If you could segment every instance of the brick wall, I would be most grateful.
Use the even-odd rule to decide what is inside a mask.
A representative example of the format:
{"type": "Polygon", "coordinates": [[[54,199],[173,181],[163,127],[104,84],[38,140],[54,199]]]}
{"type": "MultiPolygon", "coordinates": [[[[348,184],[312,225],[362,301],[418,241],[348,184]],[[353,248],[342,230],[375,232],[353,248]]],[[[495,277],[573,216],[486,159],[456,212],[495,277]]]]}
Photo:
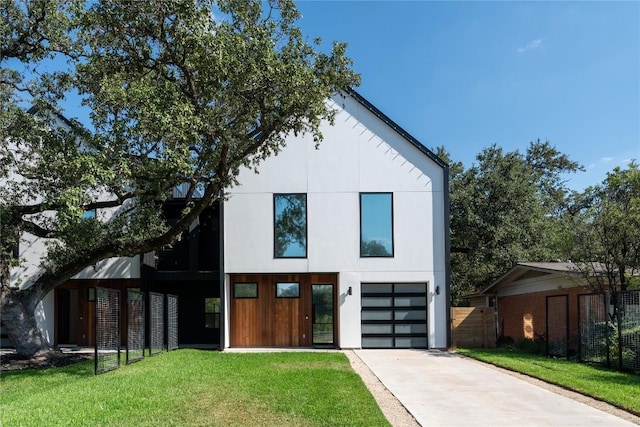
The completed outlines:
{"type": "Polygon", "coordinates": [[[510,337],[516,340],[527,338],[533,339],[546,333],[546,296],[568,295],[569,307],[569,348],[576,351],[578,347],[578,295],[591,292],[587,287],[574,287],[572,288],[499,297],[497,305],[498,311],[499,337],[510,337]]]}

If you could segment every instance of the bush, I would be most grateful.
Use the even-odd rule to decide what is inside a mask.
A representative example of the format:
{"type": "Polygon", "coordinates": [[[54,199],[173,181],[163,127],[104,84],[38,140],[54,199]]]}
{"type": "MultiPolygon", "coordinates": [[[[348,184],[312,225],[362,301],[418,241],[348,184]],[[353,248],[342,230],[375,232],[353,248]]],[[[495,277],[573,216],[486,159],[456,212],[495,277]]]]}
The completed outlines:
{"type": "Polygon", "coordinates": [[[516,341],[511,337],[505,336],[498,338],[498,347],[520,352],[525,353],[541,355],[546,355],[546,342],[543,335],[537,335],[535,339],[524,338],[516,341]]]}

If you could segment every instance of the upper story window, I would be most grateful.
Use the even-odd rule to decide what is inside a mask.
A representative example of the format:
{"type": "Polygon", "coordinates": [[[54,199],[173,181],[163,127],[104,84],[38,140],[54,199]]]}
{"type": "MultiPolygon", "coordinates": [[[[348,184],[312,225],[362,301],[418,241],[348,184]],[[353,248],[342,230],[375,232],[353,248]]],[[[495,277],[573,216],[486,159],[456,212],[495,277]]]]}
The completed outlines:
{"type": "Polygon", "coordinates": [[[360,257],[394,257],[393,232],[393,198],[392,193],[360,193],[360,257]]]}
{"type": "Polygon", "coordinates": [[[307,199],[306,194],[274,194],[274,253],[276,258],[307,258],[307,199]]]}
{"type": "Polygon", "coordinates": [[[82,219],[85,220],[92,219],[96,219],[97,213],[96,209],[91,209],[83,212],[82,219]]]}

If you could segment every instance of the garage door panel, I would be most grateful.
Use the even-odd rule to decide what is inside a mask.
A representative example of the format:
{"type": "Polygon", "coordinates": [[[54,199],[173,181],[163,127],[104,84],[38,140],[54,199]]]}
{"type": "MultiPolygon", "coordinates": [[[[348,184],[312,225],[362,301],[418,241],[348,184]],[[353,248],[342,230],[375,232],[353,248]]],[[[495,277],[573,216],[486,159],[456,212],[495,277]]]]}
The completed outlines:
{"type": "Polygon", "coordinates": [[[395,325],[394,332],[397,334],[426,334],[427,332],[426,323],[421,323],[419,324],[399,324],[395,325]]]}
{"type": "Polygon", "coordinates": [[[362,307],[392,307],[393,303],[393,297],[362,297],[362,307]]]}
{"type": "Polygon", "coordinates": [[[395,320],[403,320],[407,321],[412,320],[426,320],[426,310],[396,310],[394,316],[395,320]]]}
{"type": "Polygon", "coordinates": [[[362,348],[394,348],[394,339],[389,337],[362,337],[362,348]]]}
{"type": "Polygon", "coordinates": [[[394,305],[397,307],[426,307],[426,297],[408,296],[404,296],[400,297],[394,297],[394,305]]]}
{"type": "Polygon", "coordinates": [[[362,307],[361,320],[362,348],[428,348],[427,327],[427,283],[381,284],[362,283],[361,288],[361,303],[362,307]]]}
{"type": "Polygon", "coordinates": [[[374,321],[379,320],[383,321],[388,320],[392,320],[394,314],[393,310],[374,310],[376,311],[370,310],[366,311],[362,310],[362,321],[374,321]]]}

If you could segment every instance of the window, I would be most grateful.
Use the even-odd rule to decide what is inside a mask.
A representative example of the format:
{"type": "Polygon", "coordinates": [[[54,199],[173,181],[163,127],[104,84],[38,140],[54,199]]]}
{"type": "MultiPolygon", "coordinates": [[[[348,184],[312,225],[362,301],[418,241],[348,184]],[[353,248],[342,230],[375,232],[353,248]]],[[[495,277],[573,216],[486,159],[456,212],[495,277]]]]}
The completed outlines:
{"type": "Polygon", "coordinates": [[[276,298],[300,298],[299,283],[295,282],[277,282],[276,285],[276,298]]]}
{"type": "Polygon", "coordinates": [[[306,194],[274,194],[274,253],[276,258],[307,258],[307,214],[306,207],[307,201],[306,194]]]}
{"type": "Polygon", "coordinates": [[[15,259],[19,259],[20,255],[20,252],[19,241],[18,239],[11,247],[11,258],[15,259]]]}
{"type": "Polygon", "coordinates": [[[205,328],[220,329],[220,298],[205,298],[205,328]]]}
{"type": "Polygon", "coordinates": [[[258,288],[257,283],[234,283],[234,298],[258,298],[258,288]]]}
{"type": "Polygon", "coordinates": [[[96,219],[96,209],[90,209],[92,210],[87,210],[83,212],[82,219],[85,220],[92,219],[96,219]]]}
{"type": "Polygon", "coordinates": [[[393,198],[391,193],[360,193],[360,253],[361,257],[393,257],[394,253],[393,242],[393,198]]]}

